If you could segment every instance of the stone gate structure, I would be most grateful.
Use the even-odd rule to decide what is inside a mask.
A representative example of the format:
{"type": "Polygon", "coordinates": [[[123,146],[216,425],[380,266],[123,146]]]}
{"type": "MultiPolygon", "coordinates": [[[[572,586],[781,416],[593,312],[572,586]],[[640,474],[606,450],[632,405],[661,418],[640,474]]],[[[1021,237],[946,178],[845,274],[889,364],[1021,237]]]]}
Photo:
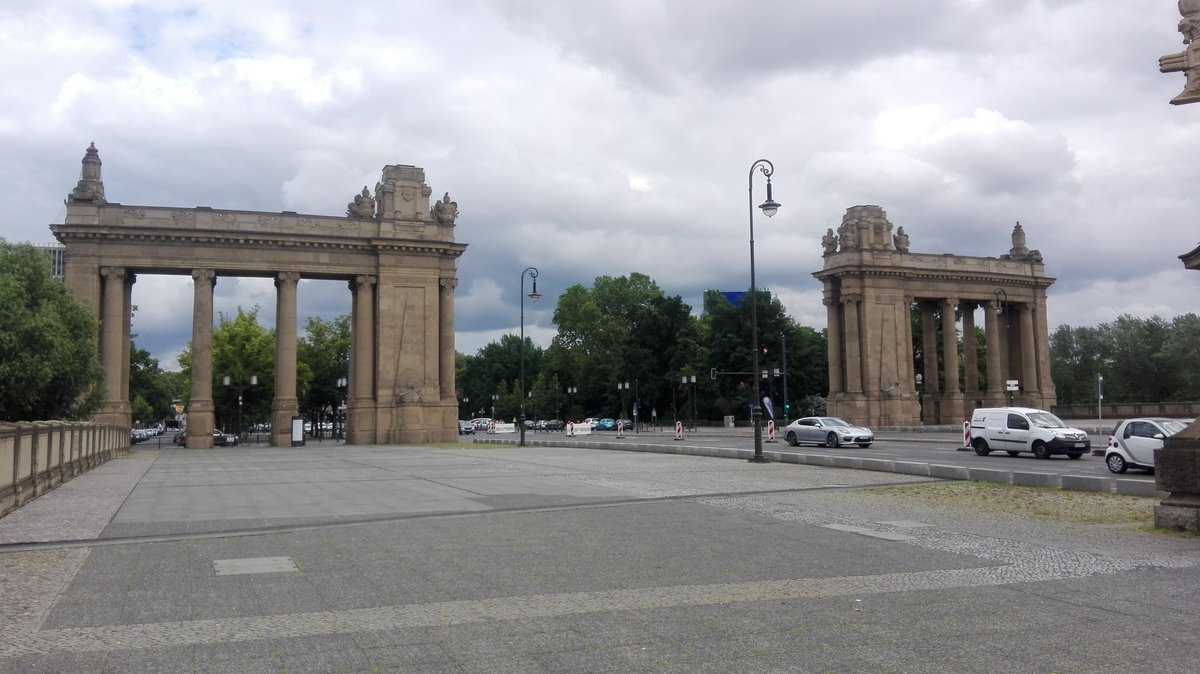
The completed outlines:
{"type": "Polygon", "coordinates": [[[813,275],[823,283],[828,320],[828,413],[867,425],[961,424],[976,407],[1015,403],[1047,410],[1056,401],[1049,366],[1046,290],[1055,280],[1046,276],[1041,253],[1027,248],[1023,229],[1019,223],[1013,229],[1011,250],[998,258],[912,253],[903,227],[894,229],[879,205],[849,207],[836,233],[830,228],[824,237],[824,266],[813,275]],[[984,312],[986,383],[981,382],[975,336],[977,309],[984,312]],[[922,343],[914,345],[912,307],[919,309],[922,343]],[[914,372],[916,351],[924,354],[924,372],[914,372]],[[1009,381],[1015,381],[1017,390],[1009,392],[1009,381]]]}
{"type": "Polygon", "coordinates": [[[211,448],[214,423],[212,347],[214,286],[222,276],[273,278],[277,289],[275,387],[272,405],[272,445],[287,446],[291,444],[291,420],[297,413],[297,287],[301,278],[346,280],[352,296],[352,326],[346,438],[350,444],[445,442],[457,439],[457,409],[454,385],[454,294],[457,259],[467,248],[453,239],[458,205],[447,196],[430,206],[431,189],[424,181],[424,169],[406,165],[386,165],[372,195],[366,187],[348,204],[346,217],[213,209],[122,205],[106,201],[98,152],[93,143],[84,154],[81,179],[67,197],[65,221],[50,228],[65,248],[65,281],[77,298],[93,307],[101,319],[100,354],[107,381],[107,398],[95,420],[129,427],[131,420],[129,393],[131,290],[138,273],[190,275],[194,283],[192,323],[192,385],[188,411],[188,448],[211,448]]]}

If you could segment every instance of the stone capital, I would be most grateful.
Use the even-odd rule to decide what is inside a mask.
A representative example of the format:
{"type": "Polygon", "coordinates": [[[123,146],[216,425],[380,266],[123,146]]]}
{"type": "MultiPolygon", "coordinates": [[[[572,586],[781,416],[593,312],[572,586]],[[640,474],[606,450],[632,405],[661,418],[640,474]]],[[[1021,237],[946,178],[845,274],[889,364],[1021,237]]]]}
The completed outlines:
{"type": "Polygon", "coordinates": [[[215,271],[208,269],[195,269],[190,273],[196,284],[210,283],[214,286],[216,282],[216,276],[215,271]]]}
{"type": "Polygon", "coordinates": [[[127,277],[128,272],[126,268],[122,267],[101,267],[100,272],[101,276],[110,279],[122,280],[127,277]]]}
{"type": "Polygon", "coordinates": [[[301,277],[300,273],[296,272],[281,272],[277,274],[275,281],[276,288],[284,284],[289,284],[294,285],[298,283],[301,277]]]}
{"type": "Polygon", "coordinates": [[[456,289],[458,284],[458,279],[455,277],[444,277],[439,279],[439,287],[444,290],[448,290],[452,291],[456,289]]]}

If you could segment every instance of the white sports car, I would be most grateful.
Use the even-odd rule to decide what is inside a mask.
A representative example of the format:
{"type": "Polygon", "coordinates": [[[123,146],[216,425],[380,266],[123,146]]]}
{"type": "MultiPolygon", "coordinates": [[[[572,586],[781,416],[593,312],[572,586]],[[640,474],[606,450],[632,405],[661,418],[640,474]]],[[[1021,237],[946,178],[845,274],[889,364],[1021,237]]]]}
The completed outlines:
{"type": "Polygon", "coordinates": [[[802,443],[818,444],[828,447],[838,447],[844,445],[857,445],[863,448],[869,447],[874,440],[873,432],[869,428],[855,426],[842,419],[834,417],[805,417],[792,422],[784,428],[784,437],[790,446],[796,446],[802,443]]]}

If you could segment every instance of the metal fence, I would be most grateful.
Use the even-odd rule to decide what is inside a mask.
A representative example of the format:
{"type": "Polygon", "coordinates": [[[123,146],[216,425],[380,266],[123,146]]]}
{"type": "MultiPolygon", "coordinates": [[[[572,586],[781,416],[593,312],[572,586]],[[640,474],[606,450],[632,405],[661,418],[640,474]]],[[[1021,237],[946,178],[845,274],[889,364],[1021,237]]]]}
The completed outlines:
{"type": "Polygon", "coordinates": [[[0,517],[26,502],[74,477],[127,451],[130,446],[130,429],[88,422],[49,422],[0,423],[0,517]]]}

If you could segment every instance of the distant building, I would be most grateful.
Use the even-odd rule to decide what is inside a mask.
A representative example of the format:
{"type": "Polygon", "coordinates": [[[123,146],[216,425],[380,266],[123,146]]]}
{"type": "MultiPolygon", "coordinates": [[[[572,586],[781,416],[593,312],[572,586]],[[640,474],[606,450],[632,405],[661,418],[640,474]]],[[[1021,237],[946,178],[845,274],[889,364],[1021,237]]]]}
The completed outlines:
{"type": "Polygon", "coordinates": [[[58,244],[37,244],[33,247],[43,252],[48,256],[51,262],[51,272],[54,277],[61,281],[64,279],[65,246],[58,244]]]}

